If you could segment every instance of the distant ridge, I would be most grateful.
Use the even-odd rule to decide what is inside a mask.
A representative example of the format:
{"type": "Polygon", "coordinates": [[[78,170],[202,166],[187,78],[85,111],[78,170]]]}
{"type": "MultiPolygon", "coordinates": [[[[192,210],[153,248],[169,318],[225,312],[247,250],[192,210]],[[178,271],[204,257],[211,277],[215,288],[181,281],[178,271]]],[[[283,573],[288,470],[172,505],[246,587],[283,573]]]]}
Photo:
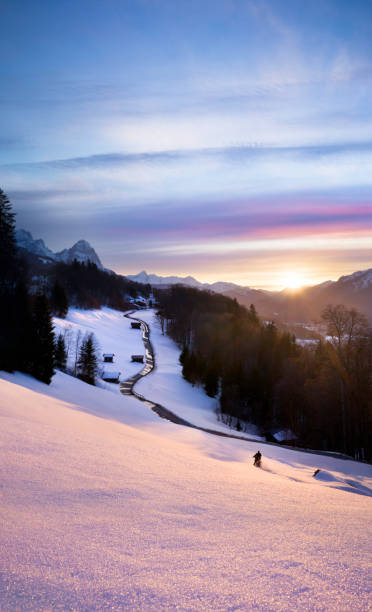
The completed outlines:
{"type": "Polygon", "coordinates": [[[191,287],[212,291],[216,293],[225,293],[229,291],[241,291],[244,295],[254,293],[270,293],[263,291],[241,286],[234,283],[220,281],[213,283],[203,283],[190,276],[183,277],[175,276],[169,276],[163,277],[152,273],[148,274],[146,271],[142,271],[136,275],[127,275],[127,278],[136,282],[147,283],[157,287],[164,287],[176,284],[180,284],[191,287]]]}

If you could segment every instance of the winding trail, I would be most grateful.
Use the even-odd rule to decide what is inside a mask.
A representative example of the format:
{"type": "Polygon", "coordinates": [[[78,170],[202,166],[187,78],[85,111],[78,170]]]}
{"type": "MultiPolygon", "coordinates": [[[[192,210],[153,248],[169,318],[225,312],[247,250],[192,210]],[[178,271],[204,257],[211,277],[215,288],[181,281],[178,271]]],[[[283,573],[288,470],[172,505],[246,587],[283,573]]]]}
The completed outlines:
{"type": "Polygon", "coordinates": [[[134,386],[139,380],[147,375],[155,369],[155,354],[150,339],[150,329],[148,324],[137,317],[131,316],[135,311],[132,311],[123,315],[127,318],[141,323],[142,337],[145,349],[145,366],[141,371],[120,384],[120,392],[124,395],[132,395],[144,403],[160,417],[174,423],[185,426],[200,429],[202,429],[181,418],[163,406],[147,399],[142,395],[134,390],[134,386]]]}
{"type": "Polygon", "coordinates": [[[216,436],[241,440],[258,444],[263,444],[273,446],[278,446],[292,451],[296,451],[348,460],[354,460],[353,458],[343,454],[288,446],[263,440],[260,441],[256,439],[202,427],[191,423],[183,419],[160,404],[147,399],[142,395],[134,390],[135,384],[142,378],[146,376],[153,371],[156,366],[154,350],[150,340],[150,329],[148,324],[137,317],[131,316],[134,311],[123,314],[127,318],[141,323],[142,337],[145,349],[145,365],[142,370],[125,381],[120,383],[120,392],[124,395],[132,395],[142,402],[160,417],[173,423],[196,429],[216,436]]]}

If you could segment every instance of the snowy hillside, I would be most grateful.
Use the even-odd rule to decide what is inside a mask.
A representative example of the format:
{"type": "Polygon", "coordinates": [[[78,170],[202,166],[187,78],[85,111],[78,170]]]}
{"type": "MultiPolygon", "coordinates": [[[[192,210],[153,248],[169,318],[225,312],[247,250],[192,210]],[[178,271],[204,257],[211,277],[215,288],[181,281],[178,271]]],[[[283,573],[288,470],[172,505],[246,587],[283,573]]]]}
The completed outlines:
{"type": "MultiPolygon", "coordinates": [[[[215,410],[217,406],[217,400],[207,396],[202,388],[194,387],[183,379],[179,357],[180,351],[174,342],[167,336],[162,334],[153,309],[134,314],[150,324],[152,341],[155,351],[156,367],[153,373],[139,382],[136,388],[142,395],[160,403],[180,417],[200,427],[211,428],[225,432],[230,432],[229,426],[217,421],[215,410]]],[[[71,307],[65,319],[53,318],[56,332],[65,334],[66,342],[70,344],[69,357],[69,366],[73,366],[76,339],[79,329],[82,335],[93,332],[98,342],[100,358],[106,352],[114,353],[114,363],[105,365],[101,359],[99,366],[106,371],[120,371],[120,380],[124,380],[141,370],[143,366],[130,360],[132,354],[145,354],[140,330],[131,329],[131,321],[124,317],[122,312],[107,308],[99,310],[82,310],[71,307]]],[[[116,393],[120,393],[119,385],[99,381],[99,385],[116,393]]],[[[255,426],[250,426],[246,437],[261,439],[257,436],[255,426]]]]}
{"type": "MultiPolygon", "coordinates": [[[[124,317],[122,312],[105,307],[100,310],[85,310],[70,308],[67,317],[63,319],[55,317],[53,320],[55,331],[64,335],[69,355],[68,364],[72,368],[76,352],[76,341],[79,331],[82,337],[86,334],[94,333],[97,343],[98,353],[100,360],[99,365],[101,369],[121,371],[120,379],[125,380],[140,370],[142,366],[131,362],[131,355],[143,353],[144,349],[140,332],[131,329],[129,320],[124,317]],[[113,363],[103,364],[103,353],[114,353],[113,363]]],[[[119,392],[119,386],[107,385],[113,390],[119,392]]]]}
{"type": "MultiPolygon", "coordinates": [[[[93,387],[59,372],[49,387],[25,375],[0,373],[0,433],[1,499],[0,562],[1,566],[0,605],[2,612],[57,610],[177,610],[344,611],[369,610],[370,594],[368,575],[371,560],[372,466],[356,462],[289,450],[259,442],[225,439],[161,420],[144,404],[121,393],[93,387]],[[263,470],[252,467],[252,455],[259,447],[263,455],[263,470]],[[314,469],[321,470],[314,479],[314,469]]],[[[127,330],[128,321],[108,309],[98,318],[71,313],[70,321],[57,324],[93,328],[101,344],[109,342],[125,370],[133,348],[129,334],[138,339],[139,330],[127,330]],[[117,345],[111,331],[116,326],[117,345]]],[[[159,368],[140,384],[141,392],[161,394],[163,401],[177,401],[177,394],[185,391],[170,358],[170,348],[157,330],[151,330],[159,368]]],[[[196,389],[183,401],[195,415],[208,413],[196,389]]]]}

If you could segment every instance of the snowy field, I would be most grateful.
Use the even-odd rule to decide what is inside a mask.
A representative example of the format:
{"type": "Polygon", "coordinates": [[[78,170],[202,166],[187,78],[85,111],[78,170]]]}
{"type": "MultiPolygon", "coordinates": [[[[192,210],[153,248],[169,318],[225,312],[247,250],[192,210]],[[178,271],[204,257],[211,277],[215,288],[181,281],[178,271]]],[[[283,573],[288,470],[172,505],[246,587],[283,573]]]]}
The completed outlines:
{"type": "MultiPolygon", "coordinates": [[[[207,396],[201,387],[193,386],[182,378],[182,366],[179,362],[180,350],[168,336],[162,335],[159,323],[156,318],[154,310],[145,310],[132,314],[150,324],[150,339],[154,347],[156,367],[152,373],[138,382],[135,389],[147,398],[163,405],[177,415],[198,426],[262,440],[257,434],[256,428],[252,425],[246,434],[232,430],[225,424],[218,421],[216,414],[217,400],[207,396]]],[[[115,352],[114,364],[100,363],[100,367],[107,371],[121,371],[120,380],[124,380],[143,369],[142,365],[130,361],[131,354],[144,354],[144,346],[142,340],[142,332],[131,328],[131,323],[121,312],[108,308],[100,310],[83,310],[71,308],[66,319],[54,318],[55,331],[65,333],[68,329],[67,338],[71,336],[72,340],[69,352],[69,364],[72,368],[75,351],[75,342],[78,331],[81,330],[81,338],[84,334],[93,332],[98,342],[100,357],[105,352],[115,352]]],[[[100,380],[99,385],[120,394],[119,385],[100,380]]]]}
{"type": "MultiPolygon", "coordinates": [[[[372,469],[369,465],[294,451],[259,443],[220,438],[161,420],[142,403],[130,397],[89,385],[59,372],[49,387],[25,375],[0,373],[1,528],[0,533],[0,608],[2,612],[25,610],[125,610],[302,611],[363,611],[371,609],[370,569],[371,565],[372,469]],[[263,470],[252,467],[252,455],[259,447],[263,455],[263,470]],[[312,477],[315,469],[322,469],[316,478],[312,477]]],[[[165,376],[166,363],[160,360],[162,350],[154,332],[153,337],[160,370],[147,378],[165,376]]],[[[94,330],[100,342],[109,336],[100,334],[99,322],[94,330]]],[[[128,361],[123,348],[123,365],[128,361]]]]}
{"type": "MultiPolygon", "coordinates": [[[[53,320],[56,334],[60,332],[65,335],[66,343],[70,343],[68,364],[72,369],[75,356],[76,338],[80,329],[81,339],[86,334],[93,333],[98,343],[100,360],[99,367],[106,371],[120,372],[120,380],[125,380],[142,369],[140,364],[131,362],[131,354],[144,354],[144,347],[140,330],[132,329],[130,320],[124,317],[122,312],[104,307],[100,310],[85,310],[70,308],[67,316],[64,320],[56,317],[53,320]],[[103,353],[114,353],[114,363],[103,363],[102,357],[103,353]]],[[[119,386],[114,383],[106,383],[101,381],[100,386],[119,392],[119,386]]]]}

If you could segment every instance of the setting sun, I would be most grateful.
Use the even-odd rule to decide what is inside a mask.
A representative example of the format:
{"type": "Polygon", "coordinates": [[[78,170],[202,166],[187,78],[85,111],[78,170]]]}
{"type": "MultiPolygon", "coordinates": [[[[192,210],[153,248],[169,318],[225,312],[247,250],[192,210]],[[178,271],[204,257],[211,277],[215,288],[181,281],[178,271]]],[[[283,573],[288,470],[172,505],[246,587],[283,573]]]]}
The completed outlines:
{"type": "Polygon", "coordinates": [[[288,271],[282,275],[281,280],[281,284],[284,288],[291,289],[298,289],[303,286],[304,283],[303,278],[300,274],[294,271],[288,271]]]}

